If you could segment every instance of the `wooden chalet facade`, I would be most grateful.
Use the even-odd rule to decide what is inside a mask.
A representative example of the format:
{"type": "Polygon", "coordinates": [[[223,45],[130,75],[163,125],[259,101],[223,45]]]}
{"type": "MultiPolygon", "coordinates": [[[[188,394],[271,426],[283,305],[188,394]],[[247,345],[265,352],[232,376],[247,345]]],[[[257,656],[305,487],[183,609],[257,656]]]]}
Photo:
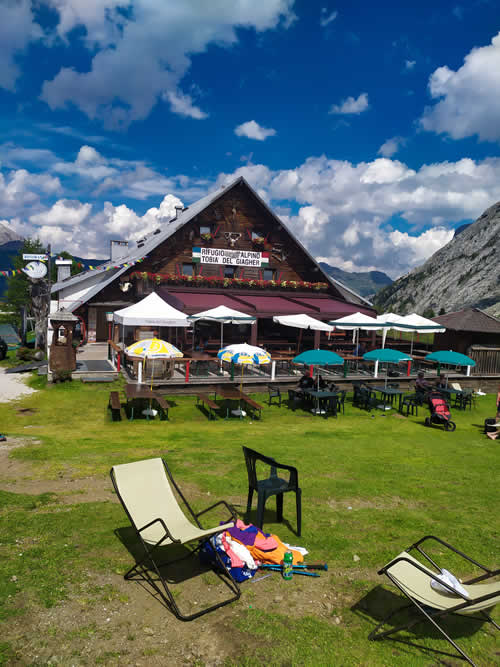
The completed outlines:
{"type": "MultiPolygon", "coordinates": [[[[273,315],[305,313],[324,321],[359,311],[375,316],[374,310],[369,302],[327,276],[307,251],[243,178],[240,178],[181,211],[176,217],[141,241],[114,266],[110,263],[101,265],[98,277],[91,271],[57,283],[52,290],[58,294],[59,304],[79,315],[86,323],[90,340],[107,340],[106,312],[117,310],[140,300],[153,291],[179,310],[191,314],[223,304],[256,317],[257,322],[248,333],[248,342],[255,344],[276,332],[272,324],[273,315]]],[[[288,328],[287,336],[296,337],[298,331],[288,328]]]]}

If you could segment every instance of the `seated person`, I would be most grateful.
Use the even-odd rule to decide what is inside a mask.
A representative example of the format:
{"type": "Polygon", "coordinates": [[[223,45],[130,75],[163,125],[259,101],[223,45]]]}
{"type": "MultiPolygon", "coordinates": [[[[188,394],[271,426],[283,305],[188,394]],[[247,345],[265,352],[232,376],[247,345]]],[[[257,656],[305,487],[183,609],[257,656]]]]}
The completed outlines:
{"type": "Polygon", "coordinates": [[[500,384],[498,387],[497,400],[496,398],[497,408],[496,418],[497,424],[495,425],[497,429],[496,432],[487,432],[486,434],[490,439],[494,440],[498,438],[499,436],[499,430],[497,425],[500,424],[500,384]]]}
{"type": "Polygon", "coordinates": [[[446,375],[442,375],[438,380],[436,384],[436,389],[443,389],[447,388],[448,383],[446,375]]]}
{"type": "Polygon", "coordinates": [[[358,343],[354,349],[354,356],[358,356],[361,357],[366,353],[366,349],[363,343],[358,343]]]}
{"type": "Polygon", "coordinates": [[[433,385],[424,378],[424,372],[419,370],[415,384],[415,388],[417,393],[424,394],[433,389],[433,385]]]}
{"type": "Polygon", "coordinates": [[[328,389],[328,385],[327,381],[322,377],[324,376],[319,375],[319,378],[317,382],[318,385],[320,390],[324,390],[328,389]]]}
{"type": "Polygon", "coordinates": [[[309,388],[312,388],[314,384],[314,380],[308,374],[304,374],[299,381],[298,386],[299,389],[302,390],[309,388]]]}

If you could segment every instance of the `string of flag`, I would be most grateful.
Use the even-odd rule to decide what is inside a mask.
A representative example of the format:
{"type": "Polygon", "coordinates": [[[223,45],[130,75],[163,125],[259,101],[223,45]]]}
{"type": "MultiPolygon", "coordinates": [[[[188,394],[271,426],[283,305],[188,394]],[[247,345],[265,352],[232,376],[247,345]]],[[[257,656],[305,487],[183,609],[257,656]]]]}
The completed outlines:
{"type": "MultiPolygon", "coordinates": [[[[106,271],[123,268],[133,267],[136,264],[144,261],[145,257],[143,257],[138,259],[133,262],[127,262],[110,265],[107,266],[103,269],[101,265],[86,265],[80,262],[76,262],[76,266],[81,269],[88,270],[99,270],[99,269],[106,271]]],[[[23,273],[23,269],[6,269],[4,270],[0,270],[0,275],[4,277],[11,277],[23,273]]],[[[51,258],[64,259],[56,254],[51,254],[51,258]]]]}

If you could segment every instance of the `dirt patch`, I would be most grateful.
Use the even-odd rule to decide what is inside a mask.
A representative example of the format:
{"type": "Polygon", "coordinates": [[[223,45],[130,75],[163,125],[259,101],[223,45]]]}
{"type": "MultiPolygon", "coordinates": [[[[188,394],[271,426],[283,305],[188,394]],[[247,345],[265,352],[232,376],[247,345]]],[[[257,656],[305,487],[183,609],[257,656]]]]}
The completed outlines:
{"type": "Polygon", "coordinates": [[[12,450],[21,447],[40,444],[40,440],[9,437],[7,442],[0,443],[0,489],[9,492],[34,495],[51,492],[58,495],[58,502],[68,504],[113,500],[117,501],[110,482],[108,478],[91,477],[74,479],[69,472],[60,475],[55,479],[39,479],[39,466],[26,461],[19,460],[9,456],[12,450]]]}
{"type": "MultiPolygon", "coordinates": [[[[202,665],[212,667],[224,664],[228,659],[238,663],[238,657],[245,654],[245,644],[252,650],[253,637],[243,635],[235,629],[235,622],[246,614],[259,609],[280,614],[315,615],[336,625],[343,623],[339,610],[346,607],[347,598],[333,586],[328,573],[323,573],[321,579],[302,581],[297,577],[291,582],[284,582],[278,572],[263,581],[249,582],[242,585],[242,596],[239,601],[188,623],[179,621],[144,587],[137,583],[124,581],[121,576],[113,574],[106,576],[89,573],[87,582],[71,595],[71,599],[48,610],[30,606],[28,601],[18,600],[26,604],[26,613],[10,620],[4,639],[11,643],[20,657],[10,664],[113,665],[153,666],[168,665],[202,665]]],[[[202,601],[217,599],[222,592],[207,584],[206,575],[200,575],[189,584],[190,598],[202,601]]],[[[182,594],[177,602],[183,604],[182,594]]]]}

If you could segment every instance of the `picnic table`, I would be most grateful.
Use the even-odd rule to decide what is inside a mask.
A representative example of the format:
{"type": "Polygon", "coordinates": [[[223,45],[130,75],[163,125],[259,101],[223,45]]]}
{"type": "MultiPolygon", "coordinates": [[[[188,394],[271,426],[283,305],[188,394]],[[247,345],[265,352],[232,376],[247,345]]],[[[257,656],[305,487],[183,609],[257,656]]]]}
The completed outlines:
{"type": "MultiPolygon", "coordinates": [[[[127,411],[130,415],[129,419],[133,422],[135,408],[140,409],[144,403],[148,401],[152,404],[153,402],[158,408],[162,418],[168,418],[168,410],[170,406],[165,399],[151,389],[148,385],[140,384],[126,384],[124,389],[127,402],[127,411]]],[[[149,419],[149,414],[146,414],[147,418],[149,419]]]]}
{"type": "Polygon", "coordinates": [[[215,391],[215,399],[218,395],[226,401],[226,420],[229,416],[229,404],[231,400],[237,400],[239,405],[237,410],[232,411],[235,416],[242,418],[247,414],[242,410],[241,405],[242,401],[247,404],[251,409],[259,411],[259,418],[261,418],[261,413],[262,407],[249,396],[236,387],[228,387],[220,385],[222,386],[217,387],[215,391]]]}
{"type": "Polygon", "coordinates": [[[234,387],[228,387],[221,385],[214,390],[214,399],[215,401],[218,395],[225,400],[226,404],[226,420],[229,416],[229,405],[231,400],[237,400],[239,405],[238,410],[233,412],[238,412],[238,416],[241,418],[245,416],[245,414],[241,408],[242,392],[238,389],[234,387]]]}
{"type": "Polygon", "coordinates": [[[402,402],[402,396],[406,393],[402,390],[391,387],[378,386],[374,386],[370,388],[374,391],[378,392],[382,395],[383,405],[383,409],[384,411],[388,409],[388,399],[391,399],[398,395],[399,398],[399,403],[398,408],[401,412],[402,402]]]}
{"type": "Polygon", "coordinates": [[[304,390],[304,392],[316,401],[316,407],[311,409],[312,414],[325,414],[325,410],[321,408],[321,402],[329,398],[335,398],[339,395],[340,391],[325,390],[309,388],[304,390]]]}
{"type": "Polygon", "coordinates": [[[455,407],[458,407],[460,409],[466,409],[461,398],[464,396],[463,390],[456,389],[452,387],[448,387],[444,388],[440,387],[435,390],[445,395],[448,400],[453,396],[461,399],[459,400],[455,402],[455,407]]]}

